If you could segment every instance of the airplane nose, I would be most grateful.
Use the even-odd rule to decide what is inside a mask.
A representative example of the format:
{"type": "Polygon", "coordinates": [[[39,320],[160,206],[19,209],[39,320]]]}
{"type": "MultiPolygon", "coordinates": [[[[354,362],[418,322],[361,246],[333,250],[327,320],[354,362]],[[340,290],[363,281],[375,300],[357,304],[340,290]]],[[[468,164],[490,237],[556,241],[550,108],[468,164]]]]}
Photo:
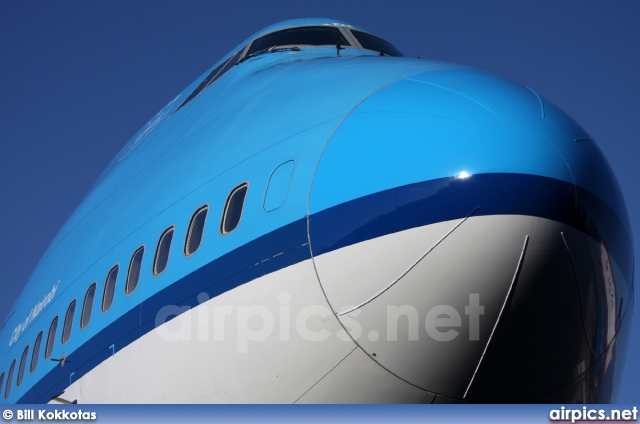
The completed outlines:
{"type": "Polygon", "coordinates": [[[613,174],[593,141],[575,122],[529,89],[472,69],[429,71],[394,83],[373,93],[351,112],[330,140],[317,165],[309,199],[309,241],[317,273],[328,302],[355,342],[385,369],[413,385],[450,400],[478,402],[512,402],[539,399],[568,399],[585,402],[601,399],[606,393],[584,393],[588,380],[611,378],[614,338],[630,302],[632,272],[626,210],[613,174]]]}

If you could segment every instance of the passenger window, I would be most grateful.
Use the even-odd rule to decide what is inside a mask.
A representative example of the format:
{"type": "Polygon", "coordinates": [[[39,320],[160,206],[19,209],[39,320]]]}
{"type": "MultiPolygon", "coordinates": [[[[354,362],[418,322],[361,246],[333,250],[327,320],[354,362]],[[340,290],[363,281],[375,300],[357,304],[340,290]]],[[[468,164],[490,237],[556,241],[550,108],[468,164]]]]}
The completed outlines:
{"type": "Polygon", "coordinates": [[[38,335],[34,344],[30,369],[30,373],[33,373],[36,369],[38,362],[40,349],[43,335],[43,331],[41,331],[38,335]]]}
{"type": "Polygon", "coordinates": [[[156,251],[154,260],[153,271],[153,275],[156,276],[163,272],[167,265],[169,257],[170,249],[174,232],[175,227],[171,226],[166,230],[164,231],[159,240],[156,251]]]}
{"type": "Polygon", "coordinates": [[[192,217],[189,226],[185,243],[185,255],[188,256],[194,253],[199,248],[203,235],[204,227],[208,211],[208,206],[206,205],[197,210],[192,217]]]}
{"type": "Polygon", "coordinates": [[[20,362],[17,380],[17,386],[20,386],[23,380],[24,376],[25,368],[27,360],[29,345],[27,345],[23,351],[20,362]]]}
{"type": "Polygon", "coordinates": [[[91,317],[92,311],[95,295],[97,284],[95,281],[88,289],[85,295],[81,317],[80,328],[83,329],[87,326],[90,321],[91,317]]]}
{"type": "Polygon", "coordinates": [[[56,316],[52,321],[50,326],[46,345],[45,354],[45,359],[49,359],[52,353],[54,345],[58,321],[59,316],[56,316]]]}
{"type": "Polygon", "coordinates": [[[70,304],[67,310],[63,327],[62,338],[61,342],[63,345],[66,344],[70,337],[72,329],[72,325],[76,306],[76,298],[70,304]]]}
{"type": "Polygon", "coordinates": [[[248,188],[248,183],[245,182],[233,189],[227,199],[224,210],[220,230],[223,235],[229,234],[237,228],[241,218],[245,199],[248,188]]]}
{"type": "Polygon", "coordinates": [[[1,375],[0,373],[0,393],[2,393],[2,387],[4,380],[5,375],[4,371],[1,375]]]}
{"type": "Polygon", "coordinates": [[[110,271],[107,277],[103,294],[102,305],[102,313],[106,312],[111,306],[113,302],[115,290],[115,287],[119,270],[119,265],[115,265],[110,271]]]}
{"type": "Polygon", "coordinates": [[[137,287],[140,275],[141,265],[144,253],[144,246],[140,246],[134,253],[131,259],[129,266],[125,288],[125,293],[128,295],[132,293],[137,287]]]}
{"type": "Polygon", "coordinates": [[[6,398],[7,400],[10,395],[12,387],[12,383],[14,371],[15,371],[16,359],[14,359],[12,363],[9,371],[7,377],[7,381],[5,391],[5,400],[6,398]]]}

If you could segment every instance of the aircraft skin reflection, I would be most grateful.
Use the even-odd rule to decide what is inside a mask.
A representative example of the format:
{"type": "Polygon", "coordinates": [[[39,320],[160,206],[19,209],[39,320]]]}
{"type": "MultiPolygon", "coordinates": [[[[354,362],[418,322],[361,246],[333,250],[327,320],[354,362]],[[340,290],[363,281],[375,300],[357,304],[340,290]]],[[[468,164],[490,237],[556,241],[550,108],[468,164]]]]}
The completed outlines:
{"type": "Polygon", "coordinates": [[[9,403],[77,402],[82,403],[276,402],[281,403],[485,402],[608,403],[623,363],[633,305],[633,250],[626,208],[613,173],[594,141],[574,121],[535,92],[486,73],[458,65],[403,57],[393,45],[357,27],[328,19],[303,19],[276,24],[248,38],[176,97],[123,147],[61,230],[34,271],[0,333],[0,400],[9,403]]]}

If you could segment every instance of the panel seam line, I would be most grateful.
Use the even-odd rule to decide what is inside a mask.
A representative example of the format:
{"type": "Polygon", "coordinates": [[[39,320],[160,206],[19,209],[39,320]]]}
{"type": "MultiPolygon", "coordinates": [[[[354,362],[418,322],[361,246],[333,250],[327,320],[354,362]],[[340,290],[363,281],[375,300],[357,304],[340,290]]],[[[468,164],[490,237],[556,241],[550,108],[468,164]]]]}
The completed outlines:
{"type": "Polygon", "coordinates": [[[500,321],[502,315],[511,296],[514,287],[520,273],[525,254],[529,240],[529,235],[526,235],[525,237],[523,246],[518,263],[509,288],[500,311],[481,356],[463,396],[463,399],[465,399],[474,381],[476,375],[486,354],[492,338],[500,321]]]}

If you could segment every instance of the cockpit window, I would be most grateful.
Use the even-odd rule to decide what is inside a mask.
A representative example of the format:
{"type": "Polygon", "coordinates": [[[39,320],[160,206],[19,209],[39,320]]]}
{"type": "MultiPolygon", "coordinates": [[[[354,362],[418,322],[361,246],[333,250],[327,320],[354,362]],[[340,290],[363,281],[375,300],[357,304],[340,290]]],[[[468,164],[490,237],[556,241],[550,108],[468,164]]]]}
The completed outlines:
{"type": "Polygon", "coordinates": [[[364,49],[371,50],[381,53],[381,55],[403,57],[404,55],[396,48],[388,42],[380,38],[370,34],[360,31],[355,30],[351,30],[352,33],[364,49]]]}
{"type": "Polygon", "coordinates": [[[337,27],[319,26],[310,26],[306,27],[297,27],[276,31],[265,35],[253,41],[245,56],[248,56],[256,52],[274,47],[283,46],[318,46],[329,45],[334,46],[339,43],[342,46],[350,46],[350,44],[341,32],[337,27]]]}
{"type": "Polygon", "coordinates": [[[246,47],[245,46],[228,59],[215,68],[208,75],[198,86],[176,110],[175,113],[187,104],[197,96],[201,92],[207,88],[223,75],[230,70],[233,66],[237,64],[240,58],[246,47]]]}

